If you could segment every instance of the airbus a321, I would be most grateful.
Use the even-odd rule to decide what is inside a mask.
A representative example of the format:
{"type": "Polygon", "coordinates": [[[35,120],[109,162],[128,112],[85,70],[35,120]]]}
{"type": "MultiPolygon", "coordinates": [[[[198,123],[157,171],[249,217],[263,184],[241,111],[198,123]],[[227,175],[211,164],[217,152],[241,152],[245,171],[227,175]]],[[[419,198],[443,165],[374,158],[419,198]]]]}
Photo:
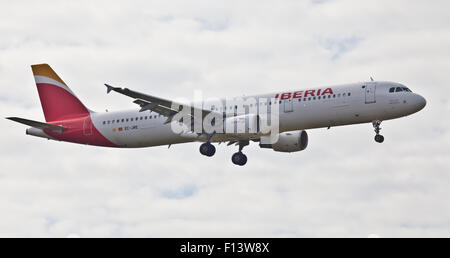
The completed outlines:
{"type": "Polygon", "coordinates": [[[372,123],[375,131],[375,142],[382,143],[385,139],[380,133],[380,125],[382,121],[404,117],[417,112],[425,107],[426,101],[421,95],[414,93],[403,84],[392,82],[372,81],[335,86],[286,91],[236,98],[240,101],[222,99],[185,104],[124,88],[107,85],[107,93],[116,92],[131,98],[139,107],[132,110],[113,112],[95,112],[87,108],[49,65],[45,64],[31,65],[46,122],[41,122],[15,117],[6,118],[30,126],[25,134],[53,140],[105,147],[126,148],[137,148],[176,144],[190,142],[200,142],[200,154],[210,157],[216,153],[215,143],[225,143],[238,146],[238,150],[232,157],[232,163],[243,167],[247,162],[247,156],[241,151],[251,142],[257,142],[261,148],[267,148],[279,152],[298,152],[306,149],[308,145],[308,133],[304,130],[365,123],[372,123]]]}

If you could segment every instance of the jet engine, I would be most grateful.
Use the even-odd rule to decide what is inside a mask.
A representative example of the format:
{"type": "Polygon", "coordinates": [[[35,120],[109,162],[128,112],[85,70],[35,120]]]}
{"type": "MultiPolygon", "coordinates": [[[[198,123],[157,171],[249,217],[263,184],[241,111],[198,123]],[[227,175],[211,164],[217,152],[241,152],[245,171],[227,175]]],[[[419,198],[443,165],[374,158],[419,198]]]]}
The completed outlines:
{"type": "Polygon", "coordinates": [[[261,138],[260,145],[261,148],[270,148],[278,152],[296,152],[301,151],[306,149],[308,144],[308,136],[306,131],[302,130],[303,131],[296,131],[280,133],[278,137],[278,141],[272,144],[268,143],[264,143],[264,137],[261,138]]]}

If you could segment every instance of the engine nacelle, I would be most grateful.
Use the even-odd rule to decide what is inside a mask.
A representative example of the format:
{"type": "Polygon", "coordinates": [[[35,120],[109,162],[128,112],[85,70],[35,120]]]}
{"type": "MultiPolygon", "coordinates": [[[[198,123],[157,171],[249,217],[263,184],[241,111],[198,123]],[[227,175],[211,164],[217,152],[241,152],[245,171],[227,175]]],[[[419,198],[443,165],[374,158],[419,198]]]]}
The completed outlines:
{"type": "Polygon", "coordinates": [[[308,137],[307,132],[303,130],[303,131],[286,132],[279,134],[277,143],[270,144],[264,143],[263,139],[261,139],[260,146],[262,148],[270,148],[278,152],[296,152],[301,151],[306,149],[308,144],[308,137]]]}

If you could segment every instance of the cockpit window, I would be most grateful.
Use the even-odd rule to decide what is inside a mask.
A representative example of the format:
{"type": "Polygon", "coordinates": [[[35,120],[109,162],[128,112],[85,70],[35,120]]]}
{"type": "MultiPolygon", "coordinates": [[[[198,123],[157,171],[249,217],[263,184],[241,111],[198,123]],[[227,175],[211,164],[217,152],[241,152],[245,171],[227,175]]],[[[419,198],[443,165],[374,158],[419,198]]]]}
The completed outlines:
{"type": "Polygon", "coordinates": [[[410,89],[404,86],[400,87],[391,87],[389,90],[390,93],[399,92],[413,92],[410,89]]]}

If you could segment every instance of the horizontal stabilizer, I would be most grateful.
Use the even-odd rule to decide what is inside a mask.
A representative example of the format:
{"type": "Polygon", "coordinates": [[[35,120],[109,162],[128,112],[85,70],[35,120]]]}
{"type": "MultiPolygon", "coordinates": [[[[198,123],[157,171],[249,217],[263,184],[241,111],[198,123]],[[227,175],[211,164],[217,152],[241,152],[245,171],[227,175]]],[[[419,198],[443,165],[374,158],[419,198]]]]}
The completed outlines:
{"type": "Polygon", "coordinates": [[[67,129],[67,128],[62,126],[45,123],[31,120],[15,117],[9,117],[5,119],[7,119],[23,124],[36,128],[38,128],[44,130],[49,130],[57,132],[61,132],[67,129]]]}

